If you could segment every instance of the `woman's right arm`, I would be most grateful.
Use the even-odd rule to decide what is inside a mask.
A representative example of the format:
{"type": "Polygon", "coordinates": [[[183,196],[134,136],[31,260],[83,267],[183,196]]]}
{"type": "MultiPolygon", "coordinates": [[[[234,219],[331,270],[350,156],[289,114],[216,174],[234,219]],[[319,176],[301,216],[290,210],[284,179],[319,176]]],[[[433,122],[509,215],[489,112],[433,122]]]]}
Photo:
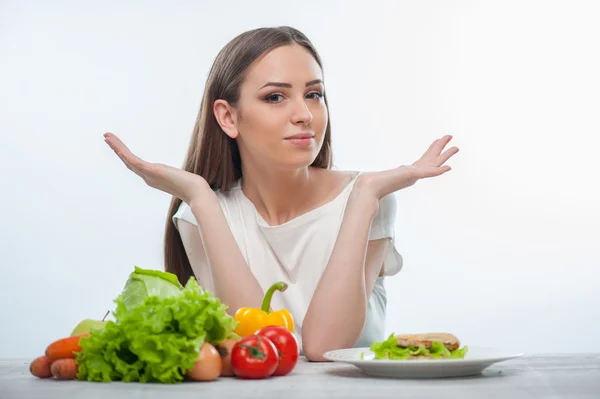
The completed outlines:
{"type": "Polygon", "coordinates": [[[249,307],[260,308],[263,296],[263,291],[246,262],[230,229],[217,197],[207,183],[191,200],[189,205],[198,225],[197,227],[182,220],[179,224],[179,231],[194,274],[201,279],[210,278],[213,294],[229,307],[228,312],[233,316],[236,310],[242,307],[249,307]]]}
{"type": "Polygon", "coordinates": [[[159,163],[150,163],[136,156],[118,137],[111,133],[105,133],[105,141],[129,169],[143,179],[147,185],[177,197],[190,206],[193,214],[198,224],[197,235],[185,234],[186,238],[182,237],[187,253],[197,254],[202,249],[205,254],[205,261],[201,257],[193,256],[190,262],[195,275],[212,275],[213,294],[228,306],[228,313],[232,315],[241,307],[260,307],[263,295],[262,289],[245,261],[232,233],[215,194],[206,181],[199,175],[159,163]],[[208,270],[201,269],[208,266],[208,270]]]}

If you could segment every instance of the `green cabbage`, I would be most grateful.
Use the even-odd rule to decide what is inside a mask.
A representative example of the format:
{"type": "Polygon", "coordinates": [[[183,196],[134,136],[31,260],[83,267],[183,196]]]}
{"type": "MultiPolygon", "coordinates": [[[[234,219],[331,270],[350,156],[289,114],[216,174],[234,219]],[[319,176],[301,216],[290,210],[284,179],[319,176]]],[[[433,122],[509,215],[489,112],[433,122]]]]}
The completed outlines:
{"type": "Polygon", "coordinates": [[[135,271],[131,274],[121,295],[115,300],[117,307],[114,313],[115,321],[108,321],[102,330],[94,331],[91,335],[80,340],[81,351],[76,355],[78,370],[77,379],[98,382],[125,381],[175,383],[183,381],[187,370],[192,368],[199,355],[199,349],[205,341],[215,345],[233,336],[237,323],[226,311],[227,307],[209,292],[203,291],[194,277],[190,278],[185,287],[181,286],[173,274],[141,269],[136,267],[135,271]]]}
{"type": "Polygon", "coordinates": [[[120,297],[123,303],[127,307],[133,307],[142,304],[145,299],[150,296],[164,297],[171,296],[175,296],[180,294],[183,288],[174,274],[169,273],[156,270],[146,270],[135,266],[135,270],[131,273],[120,297]]]}
{"type": "Polygon", "coordinates": [[[423,346],[402,348],[397,346],[397,340],[394,333],[392,333],[387,340],[380,342],[376,341],[372,343],[370,349],[375,355],[375,360],[403,360],[408,359],[409,356],[416,356],[421,355],[430,356],[436,359],[444,358],[461,359],[465,357],[468,351],[468,347],[467,346],[451,351],[446,348],[441,342],[433,341],[430,350],[423,346]]]}

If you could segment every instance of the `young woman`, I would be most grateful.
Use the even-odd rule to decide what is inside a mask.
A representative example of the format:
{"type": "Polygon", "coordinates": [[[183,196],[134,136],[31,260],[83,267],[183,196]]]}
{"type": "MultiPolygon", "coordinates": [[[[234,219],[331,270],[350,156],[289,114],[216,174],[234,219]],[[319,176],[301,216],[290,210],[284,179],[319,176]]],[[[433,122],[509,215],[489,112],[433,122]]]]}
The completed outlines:
{"type": "Polygon", "coordinates": [[[276,281],[288,283],[288,290],[273,296],[272,309],[289,309],[294,318],[296,334],[303,354],[311,361],[321,361],[325,351],[356,346],[369,346],[372,341],[384,339],[386,300],[383,278],[397,273],[402,268],[402,259],[394,244],[395,192],[415,184],[418,180],[441,175],[451,169],[444,163],[459,150],[455,147],[444,150],[452,137],[446,136],[434,141],[424,155],[414,163],[379,172],[336,171],[332,169],[331,131],[321,59],[314,47],[304,34],[290,27],[256,29],[240,34],[220,51],[210,71],[183,170],[162,164],[147,162],[134,155],[115,134],[105,133],[105,140],[130,170],[137,174],[150,186],[173,196],[167,219],[165,238],[165,270],[177,275],[183,285],[192,276],[228,306],[232,315],[241,307],[259,307],[265,290],[276,281]]]}

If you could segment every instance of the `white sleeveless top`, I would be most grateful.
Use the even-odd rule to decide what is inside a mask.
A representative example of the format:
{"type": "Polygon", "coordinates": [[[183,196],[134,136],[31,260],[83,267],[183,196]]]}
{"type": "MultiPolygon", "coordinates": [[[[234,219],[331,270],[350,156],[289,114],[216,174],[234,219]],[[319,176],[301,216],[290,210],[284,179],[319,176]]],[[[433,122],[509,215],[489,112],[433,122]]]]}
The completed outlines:
{"type": "MultiPolygon", "coordinates": [[[[295,334],[302,349],[301,335],[303,320],[318,282],[328,262],[340,228],[349,196],[356,180],[356,175],[336,198],[325,204],[280,225],[270,226],[259,214],[253,204],[245,195],[241,189],[241,179],[237,181],[229,192],[224,193],[219,190],[215,192],[233,235],[249,267],[264,291],[277,281],[284,281],[289,285],[285,292],[275,292],[271,304],[273,310],[288,309],[294,318],[295,334]]],[[[370,346],[373,341],[385,339],[385,316],[387,300],[383,277],[394,275],[402,269],[403,260],[396,247],[394,233],[396,210],[396,199],[393,193],[380,200],[379,210],[373,220],[370,231],[369,240],[388,238],[392,239],[383,266],[384,275],[376,279],[372,293],[369,299],[365,323],[356,347],[370,346]]],[[[177,229],[179,220],[183,220],[198,226],[190,207],[183,202],[172,219],[177,229]]],[[[214,292],[210,281],[201,281],[205,290],[214,292]]]]}

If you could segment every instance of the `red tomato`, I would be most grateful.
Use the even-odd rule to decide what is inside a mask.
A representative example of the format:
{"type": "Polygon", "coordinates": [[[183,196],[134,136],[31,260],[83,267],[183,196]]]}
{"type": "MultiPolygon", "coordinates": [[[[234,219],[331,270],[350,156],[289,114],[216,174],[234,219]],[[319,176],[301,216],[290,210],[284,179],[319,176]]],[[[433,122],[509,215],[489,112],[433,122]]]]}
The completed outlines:
{"type": "Polygon", "coordinates": [[[299,346],[296,337],[291,331],[284,327],[280,326],[268,326],[259,330],[254,334],[265,337],[272,341],[277,349],[279,357],[279,363],[277,368],[273,374],[275,376],[280,376],[288,374],[294,369],[299,357],[299,346]]]}
{"type": "Polygon", "coordinates": [[[255,379],[270,377],[275,371],[278,365],[278,356],[276,346],[267,338],[253,335],[244,337],[237,342],[234,346],[231,353],[231,361],[232,369],[235,375],[242,378],[255,379]]]}

